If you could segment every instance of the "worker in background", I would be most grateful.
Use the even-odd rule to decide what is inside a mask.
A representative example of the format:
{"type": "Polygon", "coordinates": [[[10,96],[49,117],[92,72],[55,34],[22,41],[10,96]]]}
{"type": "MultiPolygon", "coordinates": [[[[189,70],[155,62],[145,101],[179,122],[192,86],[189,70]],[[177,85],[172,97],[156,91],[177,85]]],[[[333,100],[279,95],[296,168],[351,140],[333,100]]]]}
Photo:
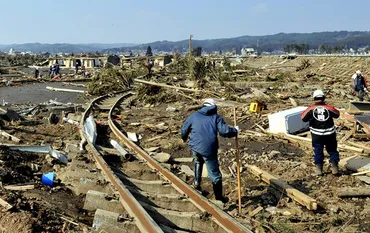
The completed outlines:
{"type": "Polygon", "coordinates": [[[75,67],[75,71],[77,75],[78,72],[79,67],[78,69],[79,65],[79,64],[76,60],[75,67]]]}
{"type": "Polygon", "coordinates": [[[38,68],[35,68],[34,78],[37,79],[39,76],[39,72],[38,68]]]}
{"type": "Polygon", "coordinates": [[[219,146],[217,137],[218,133],[223,137],[235,137],[240,129],[237,127],[230,127],[226,124],[221,116],[217,114],[217,107],[215,101],[212,99],[207,99],[203,102],[203,106],[201,109],[189,116],[183,124],[181,130],[181,136],[184,143],[190,135],[189,145],[192,151],[194,157],[195,163],[194,171],[195,175],[194,180],[194,187],[201,192],[201,184],[203,164],[205,163],[208,171],[208,175],[212,182],[214,191],[215,199],[225,203],[229,200],[223,196],[222,179],[222,175],[219,168],[218,155],[217,155],[219,146]]]}
{"type": "Polygon", "coordinates": [[[53,64],[52,67],[51,77],[54,77],[55,73],[55,67],[56,69],[55,64],[53,64]]]}
{"type": "Polygon", "coordinates": [[[60,71],[60,68],[58,63],[56,63],[55,66],[55,75],[58,75],[60,71]]]}
{"type": "Polygon", "coordinates": [[[51,78],[52,72],[52,65],[50,65],[48,73],[49,77],[50,78],[51,78]]]}
{"type": "Polygon", "coordinates": [[[355,94],[355,96],[356,94],[361,102],[362,100],[363,102],[365,93],[368,93],[367,87],[368,87],[366,80],[366,78],[362,75],[360,70],[357,70],[355,74],[352,76],[353,82],[353,86],[355,94]]]}
{"type": "Polygon", "coordinates": [[[336,130],[333,118],[339,118],[340,112],[334,107],[325,103],[325,96],[322,90],[316,90],[313,94],[315,104],[308,107],[301,115],[301,119],[305,122],[309,122],[309,127],[311,132],[312,140],[312,144],[314,152],[314,160],[316,167],[316,175],[321,176],[323,175],[324,151],[324,147],[326,147],[326,151],[329,153],[331,166],[332,174],[337,175],[339,174],[338,161],[339,163],[339,153],[337,149],[336,130]]]}
{"type": "Polygon", "coordinates": [[[85,71],[86,73],[85,66],[86,65],[82,65],[81,67],[82,73],[83,71],[83,76],[85,76],[85,71]]]}

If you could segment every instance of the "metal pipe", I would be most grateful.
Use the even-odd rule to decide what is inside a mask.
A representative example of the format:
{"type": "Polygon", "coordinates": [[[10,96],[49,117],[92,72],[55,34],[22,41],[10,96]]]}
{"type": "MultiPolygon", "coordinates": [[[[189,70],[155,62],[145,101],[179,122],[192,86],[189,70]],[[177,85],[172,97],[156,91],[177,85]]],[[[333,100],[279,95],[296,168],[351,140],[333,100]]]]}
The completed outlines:
{"type": "Polygon", "coordinates": [[[121,147],[117,141],[113,140],[110,141],[110,142],[113,147],[118,150],[121,155],[127,160],[130,160],[131,159],[131,155],[123,148],[121,147]]]}

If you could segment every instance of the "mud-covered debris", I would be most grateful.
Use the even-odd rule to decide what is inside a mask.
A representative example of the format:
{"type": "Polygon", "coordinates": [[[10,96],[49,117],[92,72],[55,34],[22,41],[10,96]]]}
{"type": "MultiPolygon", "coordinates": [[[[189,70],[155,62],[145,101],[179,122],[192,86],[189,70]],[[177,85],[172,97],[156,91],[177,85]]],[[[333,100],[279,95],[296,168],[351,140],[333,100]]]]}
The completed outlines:
{"type": "Polygon", "coordinates": [[[7,109],[5,113],[1,113],[1,110],[0,113],[0,120],[2,119],[6,121],[15,121],[22,120],[22,117],[15,111],[11,109],[7,109]]]}
{"type": "Polygon", "coordinates": [[[170,106],[166,108],[166,111],[173,112],[179,111],[176,109],[178,108],[172,107],[170,107],[170,106]]]}
{"type": "Polygon", "coordinates": [[[181,172],[182,172],[189,176],[194,176],[194,173],[189,166],[185,165],[181,165],[181,172]]]}
{"type": "Polygon", "coordinates": [[[137,101],[144,103],[144,104],[148,104],[152,105],[162,103],[170,103],[174,102],[179,99],[177,98],[180,97],[176,94],[175,94],[174,90],[171,90],[157,86],[149,85],[142,85],[136,88],[138,92],[137,97],[137,101]]]}
{"type": "Polygon", "coordinates": [[[134,142],[138,142],[138,137],[136,133],[131,132],[127,132],[127,135],[128,139],[134,142]]]}
{"type": "Polygon", "coordinates": [[[171,155],[170,154],[161,152],[162,153],[155,153],[152,157],[159,162],[164,163],[168,162],[171,158],[171,155]]]}

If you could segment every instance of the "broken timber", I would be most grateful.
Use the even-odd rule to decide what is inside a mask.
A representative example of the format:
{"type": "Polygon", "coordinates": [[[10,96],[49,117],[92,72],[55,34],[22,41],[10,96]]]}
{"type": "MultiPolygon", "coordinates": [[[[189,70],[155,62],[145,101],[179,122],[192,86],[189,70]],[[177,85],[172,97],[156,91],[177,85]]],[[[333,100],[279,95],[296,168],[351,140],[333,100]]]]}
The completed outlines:
{"type": "Polygon", "coordinates": [[[181,87],[168,85],[159,83],[152,82],[139,79],[134,79],[135,82],[143,83],[144,84],[157,86],[166,88],[170,88],[180,90],[186,92],[194,92],[194,93],[198,92],[202,92],[215,95],[218,96],[216,93],[210,92],[205,90],[201,90],[185,88],[181,87]]]}
{"type": "Polygon", "coordinates": [[[0,135],[1,135],[6,138],[18,143],[22,140],[18,138],[9,134],[4,131],[0,130],[0,135]]]}
{"type": "Polygon", "coordinates": [[[360,188],[342,188],[337,190],[337,196],[340,197],[369,197],[370,195],[370,188],[364,187],[360,188]]]}
{"type": "Polygon", "coordinates": [[[370,147],[363,145],[359,143],[348,141],[347,143],[353,146],[361,148],[365,150],[366,151],[370,151],[370,147]]]}
{"type": "Polygon", "coordinates": [[[307,209],[312,210],[316,210],[318,206],[317,207],[317,202],[316,200],[301,192],[291,186],[284,181],[281,180],[253,165],[246,165],[247,169],[259,179],[274,187],[275,188],[280,191],[287,194],[287,196],[288,196],[307,208],[307,209]]]}
{"type": "Polygon", "coordinates": [[[0,198],[0,205],[7,211],[13,208],[14,207],[7,202],[0,198]]]}
{"type": "Polygon", "coordinates": [[[30,190],[35,188],[36,187],[32,184],[28,185],[10,185],[4,186],[4,189],[8,190],[19,191],[30,190]]]}
{"type": "Polygon", "coordinates": [[[351,130],[347,132],[346,133],[340,140],[339,143],[341,143],[341,144],[345,142],[351,137],[354,132],[351,130]]]}
{"type": "Polygon", "coordinates": [[[85,93],[85,91],[83,90],[67,89],[63,88],[56,88],[48,86],[47,85],[46,89],[54,91],[68,92],[81,93],[85,93]]]}

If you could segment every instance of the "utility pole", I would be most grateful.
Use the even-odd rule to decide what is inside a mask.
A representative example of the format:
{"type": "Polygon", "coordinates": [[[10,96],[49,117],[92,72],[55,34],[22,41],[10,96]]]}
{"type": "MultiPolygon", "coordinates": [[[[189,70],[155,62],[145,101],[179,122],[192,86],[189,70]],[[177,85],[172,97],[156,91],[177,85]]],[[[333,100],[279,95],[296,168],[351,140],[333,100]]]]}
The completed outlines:
{"type": "Polygon", "coordinates": [[[189,40],[189,55],[192,55],[192,41],[193,35],[190,35],[189,40]]]}

